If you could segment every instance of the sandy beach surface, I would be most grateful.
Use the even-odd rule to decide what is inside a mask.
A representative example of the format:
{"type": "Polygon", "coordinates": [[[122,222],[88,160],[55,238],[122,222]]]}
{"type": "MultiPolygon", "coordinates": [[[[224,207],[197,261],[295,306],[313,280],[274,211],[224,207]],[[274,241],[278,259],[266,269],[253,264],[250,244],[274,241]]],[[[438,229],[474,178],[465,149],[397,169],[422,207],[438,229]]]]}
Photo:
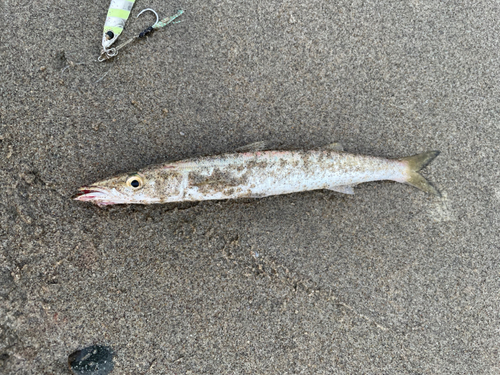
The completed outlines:
{"type": "Polygon", "coordinates": [[[500,186],[499,152],[500,146],[500,6],[497,1],[461,2],[421,1],[184,1],[137,0],[119,44],[155,21],[150,11],[136,19],[137,12],[150,6],[163,17],[184,9],[183,20],[127,47],[109,62],[97,63],[109,1],[1,0],[0,11],[0,180],[0,372],[4,374],[69,374],[67,355],[92,344],[109,345],[115,352],[113,374],[496,374],[500,373],[500,186]],[[389,182],[360,184],[352,197],[326,190],[257,199],[100,208],[70,199],[78,187],[113,175],[169,160],[227,152],[256,141],[269,141],[281,148],[313,148],[337,141],[349,152],[386,157],[402,157],[433,149],[442,153],[423,173],[442,191],[442,198],[431,197],[411,187],[389,182]]]}

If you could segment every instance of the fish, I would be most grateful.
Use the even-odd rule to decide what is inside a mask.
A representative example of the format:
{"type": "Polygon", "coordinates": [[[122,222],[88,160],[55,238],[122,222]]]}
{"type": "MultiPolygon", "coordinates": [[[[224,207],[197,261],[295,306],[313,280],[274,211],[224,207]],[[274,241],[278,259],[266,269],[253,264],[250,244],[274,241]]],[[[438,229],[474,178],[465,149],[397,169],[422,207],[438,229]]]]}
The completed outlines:
{"type": "Polygon", "coordinates": [[[247,198],[256,198],[314,190],[325,189],[347,194],[354,194],[353,186],[364,182],[388,180],[410,185],[435,196],[440,196],[439,191],[418,172],[424,168],[438,156],[439,151],[429,151],[413,156],[396,159],[359,155],[345,152],[339,143],[330,144],[319,149],[287,151],[275,150],[266,150],[265,143],[258,142],[236,150],[236,152],[213,156],[199,157],[150,166],[134,172],[121,174],[111,178],[81,187],[73,198],[78,201],[91,202],[100,206],[119,204],[154,204],[174,202],[216,200],[247,198]]]}

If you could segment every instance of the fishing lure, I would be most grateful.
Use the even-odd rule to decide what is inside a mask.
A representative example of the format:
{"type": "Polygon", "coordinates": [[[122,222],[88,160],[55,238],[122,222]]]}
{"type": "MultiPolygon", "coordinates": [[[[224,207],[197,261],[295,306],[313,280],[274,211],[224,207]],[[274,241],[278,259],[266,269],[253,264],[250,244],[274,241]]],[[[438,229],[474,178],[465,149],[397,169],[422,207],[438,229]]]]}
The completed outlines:
{"type": "Polygon", "coordinates": [[[102,51],[98,61],[102,62],[117,55],[119,50],[135,40],[139,38],[142,38],[155,30],[166,26],[174,21],[174,20],[185,12],[183,10],[179,10],[175,15],[159,20],[158,14],[152,9],[148,8],[141,11],[137,16],[138,18],[144,11],[152,11],[156,16],[156,22],[151,26],[147,28],[118,47],[111,47],[121,34],[123,32],[124,26],[129,16],[135,0],[111,0],[110,7],[109,7],[103,31],[102,42],[102,51]]]}

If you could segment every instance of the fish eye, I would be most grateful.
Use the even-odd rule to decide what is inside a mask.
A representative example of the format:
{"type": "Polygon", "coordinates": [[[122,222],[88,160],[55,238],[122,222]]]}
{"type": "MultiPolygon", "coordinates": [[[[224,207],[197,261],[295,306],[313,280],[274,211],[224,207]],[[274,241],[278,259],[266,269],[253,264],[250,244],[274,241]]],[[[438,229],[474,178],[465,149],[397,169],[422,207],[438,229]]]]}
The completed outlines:
{"type": "Polygon", "coordinates": [[[112,31],[108,31],[104,34],[106,35],[106,39],[109,40],[113,39],[114,37],[114,33],[112,31]]]}
{"type": "Polygon", "coordinates": [[[131,187],[134,189],[138,189],[142,187],[144,183],[142,177],[138,175],[133,175],[129,177],[126,182],[127,186],[131,187]]]}

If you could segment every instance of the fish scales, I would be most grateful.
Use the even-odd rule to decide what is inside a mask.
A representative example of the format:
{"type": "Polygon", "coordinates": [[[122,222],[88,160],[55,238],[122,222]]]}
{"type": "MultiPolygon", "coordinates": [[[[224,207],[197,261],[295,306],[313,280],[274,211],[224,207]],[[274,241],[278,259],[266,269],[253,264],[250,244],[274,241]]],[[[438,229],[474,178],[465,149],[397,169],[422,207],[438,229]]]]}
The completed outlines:
{"type": "Polygon", "coordinates": [[[265,152],[227,155],[217,158],[208,158],[195,160],[191,163],[173,163],[168,165],[179,171],[184,171],[183,176],[184,180],[182,194],[173,199],[186,200],[231,199],[242,197],[259,197],[303,191],[321,189],[328,189],[332,187],[358,184],[362,182],[389,179],[402,181],[405,177],[405,167],[401,162],[382,158],[362,157],[350,154],[322,151],[300,152],[272,152],[265,152]]]}
{"type": "Polygon", "coordinates": [[[228,154],[217,156],[203,157],[152,166],[135,173],[125,174],[81,188],[75,200],[88,201],[101,205],[127,203],[137,203],[142,204],[221,199],[232,199],[248,197],[260,197],[321,189],[328,189],[352,194],[352,186],[369,181],[389,180],[413,185],[429,193],[440,194],[417,172],[437,156],[438,152],[433,151],[397,160],[325,150],[314,150],[310,151],[262,151],[228,154]]]}

